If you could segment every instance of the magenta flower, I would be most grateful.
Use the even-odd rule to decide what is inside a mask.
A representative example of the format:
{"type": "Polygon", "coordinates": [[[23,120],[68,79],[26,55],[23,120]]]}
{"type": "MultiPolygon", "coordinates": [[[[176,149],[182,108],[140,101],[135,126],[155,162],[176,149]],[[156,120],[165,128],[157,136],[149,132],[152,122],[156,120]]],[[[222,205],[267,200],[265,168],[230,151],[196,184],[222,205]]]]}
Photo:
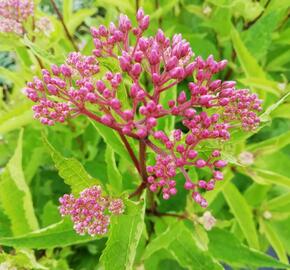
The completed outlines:
{"type": "Polygon", "coordinates": [[[33,107],[35,117],[44,124],[51,125],[77,115],[84,115],[117,131],[120,135],[132,157],[134,163],[142,178],[142,183],[138,192],[147,186],[153,193],[162,190],[163,198],[168,199],[177,193],[175,178],[178,171],[182,173],[185,179],[184,188],[191,191],[193,199],[204,208],[208,205],[202,194],[206,191],[214,190],[215,182],[223,179],[222,169],[228,163],[220,158],[220,150],[212,149],[209,154],[201,151],[200,146],[207,141],[216,140],[225,141],[230,139],[230,132],[233,127],[240,127],[247,131],[257,128],[259,121],[257,114],[261,109],[261,102],[257,96],[244,89],[237,91],[235,82],[218,80],[213,77],[227,66],[227,60],[215,61],[211,55],[205,60],[199,56],[195,58],[189,43],[179,33],[169,40],[159,28],[155,36],[144,37],[144,32],[149,26],[149,18],[140,8],[136,16],[138,25],[134,28],[127,15],[120,15],[118,26],[112,23],[108,28],[102,25],[91,29],[95,48],[90,56],[84,56],[79,53],[71,53],[62,66],[53,65],[50,70],[42,70],[42,78],[35,77],[33,81],[28,83],[25,90],[27,97],[38,104],[33,107]],[[159,118],[178,116],[187,132],[177,129],[168,134],[158,129],[159,118]],[[165,105],[161,102],[165,92],[187,78],[191,80],[186,91],[181,91],[176,99],[170,101],[165,105]],[[210,171],[211,178],[193,182],[188,175],[188,169],[192,166],[199,169],[206,168],[210,171]],[[139,141],[143,157],[138,161],[126,142],[126,135],[139,141]],[[145,167],[146,146],[156,154],[156,164],[145,167]],[[104,74],[103,68],[107,65],[107,58],[111,60],[117,68],[104,74]],[[125,105],[122,101],[124,96],[128,101],[125,105]]]}

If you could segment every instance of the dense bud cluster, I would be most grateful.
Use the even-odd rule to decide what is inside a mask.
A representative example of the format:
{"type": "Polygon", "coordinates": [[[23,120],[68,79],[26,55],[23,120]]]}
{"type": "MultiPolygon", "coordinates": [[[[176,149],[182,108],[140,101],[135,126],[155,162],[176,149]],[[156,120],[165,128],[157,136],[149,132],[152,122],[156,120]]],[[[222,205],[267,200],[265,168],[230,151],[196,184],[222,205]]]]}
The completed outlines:
{"type": "Polygon", "coordinates": [[[124,209],[124,205],[122,199],[113,199],[106,197],[102,195],[102,190],[100,186],[93,186],[82,191],[79,198],[75,198],[72,194],[66,194],[59,199],[61,206],[58,208],[62,216],[70,216],[74,224],[74,228],[76,232],[82,235],[86,233],[92,236],[106,234],[107,232],[110,221],[110,214],[119,215],[123,213],[124,209]]]}
{"type": "MultiPolygon", "coordinates": [[[[149,145],[158,152],[155,165],[153,166],[147,166],[147,170],[150,175],[148,178],[149,187],[151,191],[155,192],[161,188],[164,199],[169,199],[171,195],[175,195],[177,191],[175,187],[176,183],[174,180],[178,168],[185,177],[184,189],[191,190],[193,199],[203,207],[207,207],[207,203],[198,190],[204,190],[209,191],[214,189],[215,183],[217,181],[223,180],[223,174],[219,170],[227,165],[226,161],[220,159],[220,151],[216,150],[213,150],[206,160],[199,156],[199,154],[195,149],[196,145],[202,141],[211,138],[217,138],[219,137],[227,139],[229,135],[227,131],[216,124],[215,129],[211,130],[196,126],[184,136],[180,130],[174,130],[172,133],[172,140],[162,131],[156,131],[153,136],[163,144],[165,149],[169,150],[170,155],[167,151],[162,151],[155,146],[149,145]],[[187,173],[186,168],[190,168],[192,166],[199,168],[208,168],[211,172],[211,178],[209,181],[201,180],[194,184],[187,173]]],[[[203,120],[211,120],[205,116],[203,120]]],[[[206,115],[201,112],[200,116],[206,115]]]]}
{"type": "MultiPolygon", "coordinates": [[[[25,32],[25,25],[27,21],[28,21],[30,17],[34,16],[34,0],[0,0],[0,32],[7,33],[14,33],[18,35],[23,35],[25,32]]],[[[45,17],[43,17],[36,21],[34,26],[32,22],[32,27],[39,31],[49,33],[51,32],[51,22],[45,17]]]]}
{"type": "Polygon", "coordinates": [[[42,70],[42,78],[34,78],[33,82],[28,83],[25,92],[30,99],[39,105],[34,106],[35,117],[45,124],[52,125],[56,122],[63,122],[66,118],[81,114],[112,128],[124,136],[128,136],[143,142],[156,153],[156,164],[147,167],[147,184],[152,192],[162,190],[164,199],[168,199],[177,192],[174,178],[179,170],[185,177],[184,187],[192,192],[192,198],[204,208],[208,205],[200,192],[212,190],[216,181],[224,179],[221,170],[227,163],[220,158],[220,152],[216,149],[207,155],[197,152],[199,145],[207,140],[229,140],[231,128],[240,126],[245,130],[252,130],[260,123],[257,114],[261,109],[261,102],[257,96],[244,89],[237,90],[235,81],[223,81],[213,78],[228,65],[226,60],[216,61],[210,56],[204,60],[199,56],[195,58],[189,43],[179,34],[170,39],[165,36],[160,28],[154,36],[144,37],[144,31],[149,27],[149,18],[141,8],[136,14],[137,26],[133,27],[132,23],[126,15],[120,15],[118,26],[112,23],[108,28],[102,25],[91,29],[95,47],[91,56],[84,56],[79,53],[71,53],[64,64],[59,66],[53,65],[50,70],[42,70]],[[177,115],[188,132],[184,133],[180,130],[174,130],[171,135],[157,129],[159,118],[177,115]],[[212,178],[192,183],[187,172],[192,165],[198,168],[209,168],[212,178]],[[165,105],[162,101],[165,91],[173,91],[171,88],[187,78],[191,80],[188,84],[188,89],[181,91],[176,99],[170,100],[165,105]],[[113,72],[107,68],[111,63],[113,72]]]}

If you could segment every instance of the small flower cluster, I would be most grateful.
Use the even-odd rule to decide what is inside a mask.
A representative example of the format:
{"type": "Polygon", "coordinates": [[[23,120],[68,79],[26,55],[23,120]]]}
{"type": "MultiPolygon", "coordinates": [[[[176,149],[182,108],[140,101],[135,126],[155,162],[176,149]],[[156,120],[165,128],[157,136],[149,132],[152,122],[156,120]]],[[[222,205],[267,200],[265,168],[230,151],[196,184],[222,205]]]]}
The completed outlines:
{"type": "Polygon", "coordinates": [[[35,115],[44,124],[52,125],[56,122],[62,122],[67,118],[82,114],[117,131],[124,136],[128,136],[143,142],[156,153],[156,164],[147,167],[148,178],[146,183],[152,192],[162,190],[164,200],[177,193],[175,179],[178,169],[185,177],[185,189],[191,190],[193,199],[203,207],[208,205],[201,192],[212,190],[216,181],[224,179],[221,170],[227,163],[221,159],[218,148],[207,155],[197,148],[211,140],[229,140],[231,128],[239,126],[245,130],[252,130],[260,123],[257,114],[261,109],[261,102],[257,96],[244,89],[238,90],[234,81],[223,81],[213,78],[228,65],[226,60],[217,61],[211,56],[204,60],[199,56],[195,58],[189,43],[179,34],[170,39],[165,36],[160,28],[154,36],[144,37],[144,31],[149,27],[149,16],[145,15],[143,10],[139,9],[136,16],[137,26],[133,27],[132,23],[126,15],[121,15],[118,25],[111,23],[108,29],[103,25],[91,29],[95,47],[91,55],[85,57],[79,53],[71,53],[64,64],[59,66],[53,65],[50,70],[43,70],[41,78],[34,78],[33,82],[28,83],[25,92],[30,99],[38,104],[34,107],[35,115]],[[184,133],[180,130],[173,130],[171,136],[157,129],[159,118],[177,116],[188,132],[184,133]],[[186,172],[192,166],[199,168],[207,167],[211,172],[211,178],[193,183],[186,172]],[[189,77],[188,89],[181,91],[176,99],[169,100],[167,104],[163,103],[164,94],[189,77]],[[106,69],[109,62],[114,64],[113,72],[106,69]],[[149,82],[145,87],[145,77],[149,82]]]}
{"type": "Polygon", "coordinates": [[[100,186],[93,186],[82,191],[79,198],[75,198],[72,194],[66,194],[59,199],[61,206],[58,208],[62,216],[70,216],[74,224],[74,228],[76,232],[82,235],[86,233],[92,236],[99,235],[103,235],[107,233],[108,228],[110,221],[110,213],[114,215],[119,215],[123,213],[124,209],[124,205],[122,199],[113,199],[106,197],[102,195],[102,190],[100,186]]]}
{"type": "Polygon", "coordinates": [[[32,0],[2,0],[0,3],[0,32],[13,32],[19,35],[23,34],[24,30],[23,23],[31,16],[33,16],[34,12],[34,4],[32,0]]]}
{"type": "MultiPolygon", "coordinates": [[[[34,16],[34,0],[0,0],[0,32],[5,33],[12,33],[22,36],[25,32],[25,25],[29,19],[29,18],[34,16]]],[[[35,25],[37,32],[44,32],[48,35],[51,31],[52,27],[51,23],[48,18],[43,17],[38,20],[36,20],[35,25]]]]}
{"type": "MultiPolygon", "coordinates": [[[[196,126],[183,137],[181,130],[174,130],[172,133],[172,140],[161,131],[156,131],[153,136],[163,144],[165,149],[169,150],[170,154],[164,151],[160,151],[156,158],[156,162],[154,166],[147,166],[147,171],[150,175],[147,180],[151,191],[156,192],[160,187],[162,191],[164,199],[169,199],[171,195],[175,195],[177,191],[175,187],[176,183],[174,180],[178,168],[185,178],[184,188],[192,191],[192,196],[195,201],[203,207],[207,207],[207,203],[198,190],[204,190],[209,191],[214,189],[216,180],[217,181],[223,180],[223,173],[219,170],[227,165],[226,161],[219,159],[220,155],[221,155],[219,150],[212,151],[210,156],[206,160],[200,157],[198,152],[195,149],[196,145],[202,141],[211,137],[216,138],[220,137],[227,139],[229,135],[222,125],[216,124],[212,130],[206,129],[196,126]],[[191,166],[201,169],[207,167],[211,172],[212,178],[208,181],[200,180],[196,183],[192,182],[185,168],[191,166]]],[[[209,127],[211,119],[201,113],[198,118],[203,117],[203,122],[205,119],[208,127],[209,127]]],[[[215,122],[218,120],[214,117],[215,122]]]]}

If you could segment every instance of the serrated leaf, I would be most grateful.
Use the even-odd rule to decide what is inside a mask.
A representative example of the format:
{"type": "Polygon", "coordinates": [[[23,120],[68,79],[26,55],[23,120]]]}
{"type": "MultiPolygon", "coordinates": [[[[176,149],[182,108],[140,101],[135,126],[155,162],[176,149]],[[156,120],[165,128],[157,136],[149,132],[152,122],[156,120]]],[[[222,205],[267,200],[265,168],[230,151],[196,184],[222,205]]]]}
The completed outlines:
{"type": "Polygon", "coordinates": [[[234,235],[227,231],[221,229],[215,228],[208,232],[209,240],[209,250],[212,255],[217,259],[229,264],[233,266],[252,267],[266,267],[283,268],[288,266],[284,264],[271,257],[255,249],[249,248],[241,243],[234,235]]]}
{"type": "Polygon", "coordinates": [[[15,237],[6,237],[0,238],[0,245],[10,246],[16,248],[26,248],[43,249],[68,246],[74,244],[82,243],[90,241],[97,239],[87,235],[83,236],[78,235],[73,229],[73,225],[71,221],[66,219],[49,226],[33,232],[15,237]]]}
{"type": "Polygon", "coordinates": [[[101,263],[103,264],[105,269],[112,270],[132,270],[136,253],[137,247],[140,240],[144,225],[145,204],[143,199],[140,203],[135,203],[131,201],[127,201],[126,206],[126,213],[122,215],[113,217],[111,219],[111,227],[109,233],[109,237],[102,255],[100,259],[101,263]]]}
{"type": "Polygon", "coordinates": [[[245,199],[236,187],[231,183],[227,183],[223,188],[223,194],[229,206],[237,221],[240,226],[243,233],[250,247],[254,248],[259,249],[259,243],[254,221],[251,207],[250,207],[245,199]]]}
{"type": "Polygon", "coordinates": [[[11,229],[14,235],[18,235],[32,231],[38,229],[38,222],[35,215],[32,200],[31,194],[28,186],[25,180],[23,171],[22,166],[22,146],[23,130],[21,130],[19,136],[17,146],[15,152],[13,156],[8,163],[4,171],[1,176],[0,187],[0,201],[5,213],[6,213],[10,220],[11,224],[11,229]]]}
{"type": "Polygon", "coordinates": [[[73,194],[77,195],[83,190],[94,185],[100,185],[100,181],[97,179],[95,179],[87,173],[81,163],[77,160],[73,158],[68,158],[64,157],[52,146],[43,134],[43,140],[48,149],[55,164],[55,166],[58,170],[59,175],[63,178],[65,183],[70,186],[73,194]]]}
{"type": "Polygon", "coordinates": [[[117,167],[115,158],[115,154],[113,150],[110,145],[107,145],[106,147],[105,158],[107,166],[107,172],[108,180],[110,185],[109,189],[113,191],[113,193],[118,194],[120,194],[122,190],[122,176],[119,171],[117,167]]]}

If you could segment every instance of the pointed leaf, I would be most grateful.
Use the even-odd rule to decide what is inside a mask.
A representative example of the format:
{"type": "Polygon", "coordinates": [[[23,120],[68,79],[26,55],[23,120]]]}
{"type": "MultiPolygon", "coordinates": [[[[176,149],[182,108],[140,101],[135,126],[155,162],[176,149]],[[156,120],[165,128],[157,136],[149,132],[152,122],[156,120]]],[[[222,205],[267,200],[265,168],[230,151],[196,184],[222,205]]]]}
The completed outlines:
{"type": "Polygon", "coordinates": [[[16,248],[29,248],[42,249],[59,247],[63,247],[74,244],[82,243],[90,241],[97,239],[92,237],[88,235],[82,236],[78,235],[73,229],[73,225],[71,221],[66,219],[44,228],[27,234],[14,237],[10,237],[0,238],[0,245],[10,246],[16,248]]]}
{"type": "Polygon", "coordinates": [[[238,222],[244,235],[247,240],[248,244],[253,248],[259,249],[259,243],[254,221],[253,218],[252,210],[245,199],[236,187],[236,186],[231,183],[226,184],[223,189],[223,194],[231,210],[238,222]]]}

